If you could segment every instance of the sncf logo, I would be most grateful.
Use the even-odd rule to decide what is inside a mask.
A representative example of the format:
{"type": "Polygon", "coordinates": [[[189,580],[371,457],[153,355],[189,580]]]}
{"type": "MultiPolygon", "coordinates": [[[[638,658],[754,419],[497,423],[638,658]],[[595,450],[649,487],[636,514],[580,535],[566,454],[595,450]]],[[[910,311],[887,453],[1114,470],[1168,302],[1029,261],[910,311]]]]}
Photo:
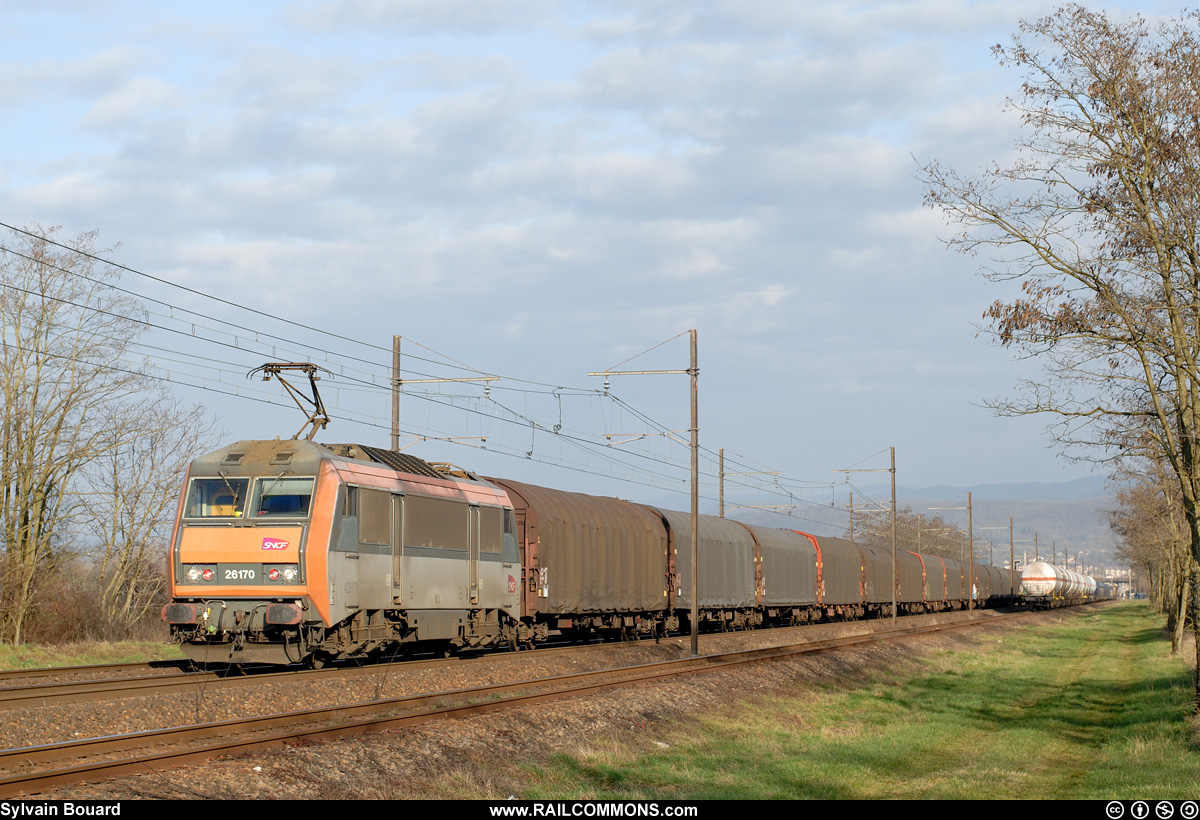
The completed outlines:
{"type": "Polygon", "coordinates": [[[507,581],[508,593],[513,594],[517,592],[517,582],[514,576],[509,575],[507,581]]]}
{"type": "Polygon", "coordinates": [[[285,550],[289,546],[289,542],[285,540],[272,538],[263,538],[262,545],[262,550],[285,550]]]}

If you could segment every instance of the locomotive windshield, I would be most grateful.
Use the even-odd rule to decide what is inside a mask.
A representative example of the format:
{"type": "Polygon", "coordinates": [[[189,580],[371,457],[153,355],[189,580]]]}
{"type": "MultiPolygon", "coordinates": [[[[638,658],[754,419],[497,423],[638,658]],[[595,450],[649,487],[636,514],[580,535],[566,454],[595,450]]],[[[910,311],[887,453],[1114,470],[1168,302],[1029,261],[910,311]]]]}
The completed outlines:
{"type": "Polygon", "coordinates": [[[270,516],[307,517],[309,511],[315,478],[309,477],[299,478],[278,476],[271,478],[260,478],[256,480],[256,497],[254,515],[258,517],[270,516]]]}
{"type": "Polygon", "coordinates": [[[249,481],[247,478],[201,478],[193,479],[183,515],[188,518],[230,518],[241,517],[244,511],[249,481]]]}

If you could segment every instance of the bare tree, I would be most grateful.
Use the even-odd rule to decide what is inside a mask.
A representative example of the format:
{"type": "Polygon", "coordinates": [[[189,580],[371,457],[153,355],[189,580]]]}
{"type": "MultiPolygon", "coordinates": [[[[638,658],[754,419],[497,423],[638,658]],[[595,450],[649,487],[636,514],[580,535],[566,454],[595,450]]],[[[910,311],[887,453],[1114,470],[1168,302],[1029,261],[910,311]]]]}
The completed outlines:
{"type": "Polygon", "coordinates": [[[1116,554],[1139,570],[1149,581],[1150,601],[1156,610],[1166,615],[1173,655],[1180,651],[1187,621],[1187,608],[1190,592],[1190,546],[1177,483],[1164,462],[1142,459],[1137,462],[1142,470],[1133,470],[1130,461],[1123,465],[1116,490],[1117,507],[1110,513],[1110,526],[1123,542],[1116,554]]]}
{"type": "Polygon", "coordinates": [[[94,254],[94,233],[85,233],[61,247],[46,241],[58,231],[36,229],[33,236],[15,232],[0,252],[0,351],[0,390],[4,396],[0,420],[0,483],[3,556],[0,569],[0,639],[18,643],[44,574],[51,568],[59,529],[70,513],[68,487],[81,466],[114,446],[112,428],[105,423],[106,409],[136,389],[142,377],[121,358],[139,330],[136,303],[104,287],[111,275],[75,250],[94,254]]]}
{"type": "MultiPolygon", "coordinates": [[[[967,535],[963,530],[948,523],[939,515],[918,515],[908,507],[897,510],[896,519],[897,542],[901,549],[965,561],[968,552],[967,535]]],[[[855,510],[853,534],[856,542],[869,546],[891,548],[892,536],[890,511],[884,512],[877,510],[855,510]]]]}
{"type": "MultiPolygon", "coordinates": [[[[1191,557],[1188,569],[1194,590],[1200,578],[1200,368],[1200,65],[1200,19],[1195,12],[1152,27],[1139,17],[1114,23],[1103,14],[1070,4],[1035,22],[1023,22],[1011,45],[993,49],[1001,64],[1018,67],[1025,77],[1018,97],[1008,103],[1022,115],[1026,134],[1017,142],[1021,157],[1010,167],[993,167],[977,177],[962,176],[936,161],[924,166],[927,204],[943,211],[963,228],[948,244],[965,252],[987,251],[997,262],[981,271],[988,279],[1020,279],[1021,295],[994,304],[984,313],[997,340],[1043,362],[1047,378],[1025,383],[1018,399],[995,402],[1000,413],[1049,413],[1059,420],[1051,429],[1064,445],[1099,445],[1102,459],[1144,454],[1136,443],[1144,441],[1166,462],[1178,486],[1191,557]]],[[[1200,712],[1200,666],[1194,679],[1196,712],[1200,712]]]]}
{"type": "Polygon", "coordinates": [[[215,433],[202,405],[186,408],[161,389],[133,402],[124,403],[119,414],[111,417],[113,446],[84,468],[80,492],[81,533],[90,544],[96,589],[94,621],[106,636],[123,635],[151,609],[162,602],[165,587],[164,560],[181,483],[188,464],[197,451],[210,445],[215,433]]]}
{"type": "Polygon", "coordinates": [[[36,228],[4,234],[0,253],[0,503],[0,640],[20,644],[35,610],[66,550],[76,553],[86,547],[79,534],[87,532],[92,545],[99,544],[96,560],[98,616],[118,625],[140,615],[157,592],[163,520],[172,512],[184,463],[212,433],[200,407],[185,411],[161,389],[145,364],[132,355],[131,346],[147,326],[140,302],[115,288],[116,269],[99,261],[94,232],[60,241],[57,229],[36,228]]]}

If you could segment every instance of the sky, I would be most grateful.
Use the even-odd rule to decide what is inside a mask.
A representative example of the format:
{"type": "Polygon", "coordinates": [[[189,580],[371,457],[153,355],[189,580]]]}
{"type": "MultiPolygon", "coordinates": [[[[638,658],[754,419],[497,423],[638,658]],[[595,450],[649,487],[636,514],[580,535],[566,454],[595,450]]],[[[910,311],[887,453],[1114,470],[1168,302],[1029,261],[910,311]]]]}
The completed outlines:
{"type": "MultiPolygon", "coordinates": [[[[0,104],[5,112],[0,160],[0,223],[61,227],[62,238],[95,229],[103,258],[124,267],[121,284],[147,300],[148,328],[137,350],[185,402],[201,402],[218,418],[224,441],[293,435],[304,419],[276,382],[246,379],[246,372],[268,361],[312,361],[329,370],[319,387],[333,420],[317,439],[389,446],[391,337],[402,335],[401,447],[423,458],[550,486],[686,505],[690,380],[681,374],[611,376],[608,387],[590,371],[687,369],[689,329],[697,329],[703,507],[716,509],[718,448],[726,449],[726,505],[787,508],[801,517],[846,500],[847,483],[878,485],[887,475],[838,469],[884,469],[895,446],[898,482],[911,487],[1067,480],[1091,474],[1091,465],[1062,460],[1036,418],[998,418],[984,405],[1040,371],[990,343],[979,327],[986,305],[1013,292],[977,277],[980,261],[945,250],[951,228],[922,202],[919,165],[936,158],[968,173],[1011,157],[1021,124],[1003,106],[1022,78],[989,52],[1047,6],[1020,0],[911,2],[379,0],[179,4],[90,0],[0,0],[0,104]],[[416,383],[488,375],[496,381],[416,383]]],[[[1173,3],[1102,5],[1115,17],[1176,13],[1173,3]]]]}

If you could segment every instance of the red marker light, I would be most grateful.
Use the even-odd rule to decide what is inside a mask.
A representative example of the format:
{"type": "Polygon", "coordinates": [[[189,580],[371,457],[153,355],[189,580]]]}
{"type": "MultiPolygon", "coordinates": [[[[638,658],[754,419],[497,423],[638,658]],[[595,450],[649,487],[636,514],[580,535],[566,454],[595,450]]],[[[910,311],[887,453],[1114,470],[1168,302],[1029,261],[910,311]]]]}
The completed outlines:
{"type": "Polygon", "coordinates": [[[201,572],[201,576],[204,581],[211,581],[214,575],[212,569],[206,568],[201,572]]]}
{"type": "Polygon", "coordinates": [[[271,581],[275,581],[279,579],[280,575],[280,571],[276,568],[271,568],[268,573],[268,577],[271,581]]]}

